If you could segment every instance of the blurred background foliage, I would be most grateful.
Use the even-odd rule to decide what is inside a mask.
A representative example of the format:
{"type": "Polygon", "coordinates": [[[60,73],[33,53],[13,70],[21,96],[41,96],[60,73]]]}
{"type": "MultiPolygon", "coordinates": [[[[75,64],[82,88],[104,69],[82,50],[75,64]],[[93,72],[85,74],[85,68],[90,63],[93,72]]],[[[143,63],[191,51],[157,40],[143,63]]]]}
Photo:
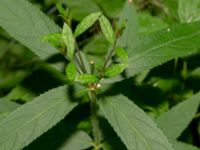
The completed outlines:
{"type": "MultiPolygon", "coordinates": [[[[153,118],[157,117],[179,102],[183,101],[200,90],[200,54],[197,54],[173,60],[153,69],[141,73],[134,77],[115,84],[110,87],[110,91],[120,92],[132,99],[153,118]]],[[[29,50],[9,36],[4,30],[0,28],[0,118],[6,115],[19,106],[31,100],[38,95],[47,90],[65,83],[65,81],[48,66],[47,63],[42,61],[29,50]]],[[[132,27],[134,31],[137,27],[137,34],[138,38],[164,28],[171,24],[182,23],[200,20],[200,0],[133,0],[135,7],[135,14],[132,19],[135,21],[132,27]]],[[[66,8],[68,8],[72,19],[72,27],[75,27],[84,17],[92,12],[101,11],[110,19],[115,28],[122,9],[126,0],[29,0],[56,22],[60,26],[62,26],[62,20],[55,6],[56,3],[61,3],[66,8]]],[[[86,54],[89,60],[95,60],[98,66],[102,64],[109,45],[102,35],[99,31],[99,27],[96,25],[78,39],[79,45],[86,54]]],[[[180,140],[200,147],[200,111],[195,117],[190,125],[184,132],[180,138],[180,140]]],[[[86,131],[90,126],[88,120],[89,113],[85,111],[88,105],[84,103],[79,112],[76,108],[67,119],[71,121],[73,125],[86,131]],[[77,122],[81,118],[83,122],[77,122]]],[[[62,67],[66,62],[59,56],[47,61],[59,63],[62,67]]],[[[106,134],[114,134],[113,130],[102,120],[106,132],[108,127],[111,132],[106,134]]],[[[118,139],[112,140],[111,138],[110,142],[116,142],[118,139]]]]}

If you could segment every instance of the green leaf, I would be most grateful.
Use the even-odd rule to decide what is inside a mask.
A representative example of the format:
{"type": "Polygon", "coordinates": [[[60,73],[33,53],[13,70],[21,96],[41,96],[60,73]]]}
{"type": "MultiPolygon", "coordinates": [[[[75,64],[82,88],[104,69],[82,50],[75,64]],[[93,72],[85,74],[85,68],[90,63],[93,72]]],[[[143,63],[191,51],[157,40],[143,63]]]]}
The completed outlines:
{"type": "Polygon", "coordinates": [[[180,21],[180,22],[184,23],[187,22],[189,23],[193,21],[199,21],[200,19],[200,0],[178,0],[178,13],[180,21]]]}
{"type": "Polygon", "coordinates": [[[103,15],[102,15],[99,17],[100,27],[102,31],[102,32],[107,40],[110,44],[114,44],[115,38],[114,32],[110,23],[108,19],[103,15]]]}
{"type": "Polygon", "coordinates": [[[114,64],[112,65],[106,69],[106,70],[104,75],[107,77],[113,77],[123,72],[123,71],[127,66],[127,64],[114,64]]]}
{"type": "Polygon", "coordinates": [[[66,11],[65,10],[62,6],[62,5],[58,3],[57,5],[56,3],[56,7],[61,15],[64,17],[68,16],[67,15],[66,11]]]}
{"type": "Polygon", "coordinates": [[[73,127],[70,126],[74,125],[70,122],[69,123],[61,122],[53,128],[46,133],[44,134],[32,143],[27,147],[23,150],[42,150],[46,149],[51,150],[81,150],[86,149],[93,146],[93,142],[90,136],[86,133],[73,127]]]}
{"type": "Polygon", "coordinates": [[[99,80],[97,76],[93,74],[80,74],[82,75],[78,75],[75,80],[76,81],[81,83],[82,84],[95,83],[99,81],[97,80],[99,80]]]}
{"type": "Polygon", "coordinates": [[[77,72],[76,65],[73,63],[69,63],[66,68],[66,76],[68,80],[73,81],[75,79],[77,72]]]}
{"type": "Polygon", "coordinates": [[[15,39],[23,44],[31,50],[37,55],[41,58],[44,59],[48,58],[52,55],[58,53],[58,51],[53,47],[49,44],[41,40],[42,37],[51,33],[55,33],[60,31],[59,27],[57,26],[37,8],[35,7],[27,1],[25,0],[8,0],[4,1],[2,0],[0,2],[0,26],[8,32],[15,39]]]}
{"type": "Polygon", "coordinates": [[[192,145],[177,141],[173,142],[172,142],[175,149],[176,150],[199,150],[199,148],[192,145]]]}
{"type": "Polygon", "coordinates": [[[163,131],[167,137],[174,140],[175,139],[177,139],[186,128],[193,119],[194,116],[198,109],[200,102],[200,92],[198,93],[187,100],[184,101],[178,104],[168,111],[160,116],[156,121],[158,125],[163,131]]]}
{"type": "Polygon", "coordinates": [[[61,41],[61,34],[57,33],[55,33],[47,35],[42,38],[43,40],[49,42],[50,43],[55,47],[60,47],[62,42],[61,41]]]}
{"type": "Polygon", "coordinates": [[[183,56],[191,54],[197,52],[200,47],[200,22],[195,23],[176,25],[152,34],[141,39],[139,43],[130,48],[130,51],[128,51],[129,55],[129,65],[127,69],[128,74],[127,74],[129,77],[137,74],[142,71],[147,70],[162,64],[172,59],[183,56]]]}
{"type": "Polygon", "coordinates": [[[108,97],[99,101],[100,110],[108,120],[111,125],[129,150],[173,150],[173,149],[164,135],[157,127],[156,125],[147,114],[144,113],[140,108],[127,98],[121,95],[117,95],[117,96],[108,97]]]}
{"type": "Polygon", "coordinates": [[[80,21],[86,16],[94,12],[100,11],[99,7],[97,6],[93,0],[57,0],[60,2],[66,5],[69,9],[70,14],[74,20],[79,21],[80,21]]]}
{"type": "Polygon", "coordinates": [[[9,149],[15,150],[22,149],[22,148],[30,143],[53,126],[67,115],[77,104],[78,103],[70,101],[68,95],[67,97],[67,92],[68,90],[66,86],[62,86],[49,91],[37,97],[32,101],[30,102],[25,104],[15,111],[11,113],[4,119],[0,122],[0,149],[5,150],[11,150],[9,149]]]}
{"type": "Polygon", "coordinates": [[[0,113],[10,112],[16,109],[21,105],[14,102],[10,101],[6,98],[0,98],[0,113]]]}
{"type": "Polygon", "coordinates": [[[88,29],[94,24],[101,14],[102,13],[97,12],[99,13],[93,13],[85,17],[78,25],[75,31],[75,37],[77,37],[87,30],[88,29]]]}
{"type": "Polygon", "coordinates": [[[74,39],[72,31],[69,25],[65,23],[64,24],[62,34],[62,39],[64,43],[67,48],[67,55],[70,60],[73,60],[74,55],[75,43],[75,39],[74,39]]]}
{"type": "Polygon", "coordinates": [[[119,47],[118,46],[115,50],[116,55],[125,63],[129,62],[128,61],[128,54],[124,48],[119,47]]]}

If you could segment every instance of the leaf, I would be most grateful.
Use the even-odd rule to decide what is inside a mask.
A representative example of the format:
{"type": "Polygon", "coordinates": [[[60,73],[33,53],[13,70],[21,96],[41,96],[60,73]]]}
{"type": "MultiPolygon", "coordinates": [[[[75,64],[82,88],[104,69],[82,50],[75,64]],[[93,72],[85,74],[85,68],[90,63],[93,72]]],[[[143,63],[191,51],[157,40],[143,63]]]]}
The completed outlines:
{"type": "Polygon", "coordinates": [[[73,60],[74,55],[75,43],[75,39],[74,39],[72,31],[69,25],[65,23],[64,24],[62,34],[62,39],[64,43],[67,48],[67,55],[71,61],[72,60],[73,60]]]}
{"type": "Polygon", "coordinates": [[[41,58],[44,59],[48,58],[54,54],[58,53],[58,51],[47,43],[42,41],[41,38],[45,35],[47,35],[51,33],[55,33],[60,31],[59,27],[57,26],[37,8],[30,4],[28,1],[24,0],[1,0],[0,3],[0,26],[8,32],[11,36],[34,52],[37,55],[41,58]]]}
{"type": "Polygon", "coordinates": [[[118,47],[115,49],[116,56],[117,56],[125,63],[129,62],[128,61],[128,53],[126,52],[124,48],[118,47]]]}
{"type": "Polygon", "coordinates": [[[178,104],[168,111],[163,114],[159,117],[158,117],[156,121],[159,127],[160,127],[167,137],[173,140],[177,139],[193,119],[194,116],[198,109],[200,102],[200,92],[199,92],[187,100],[184,101],[178,104]]]}
{"type": "Polygon", "coordinates": [[[102,13],[96,12],[98,13],[93,13],[87,16],[80,22],[76,28],[75,33],[75,37],[77,37],[87,30],[88,29],[94,24],[101,14],[102,13]]]}
{"type": "Polygon", "coordinates": [[[82,84],[95,83],[99,81],[97,80],[99,80],[97,76],[93,74],[80,74],[82,75],[78,75],[75,80],[76,82],[80,82],[82,84]]]}
{"type": "Polygon", "coordinates": [[[129,65],[127,69],[127,74],[129,77],[137,74],[142,71],[147,70],[162,64],[172,59],[183,56],[191,54],[197,52],[200,47],[200,22],[195,23],[176,25],[160,31],[154,33],[141,39],[139,43],[131,48],[130,47],[129,56],[129,65]]]}
{"type": "Polygon", "coordinates": [[[73,81],[75,79],[77,71],[76,66],[74,63],[69,63],[66,68],[66,76],[68,80],[73,81]]]}
{"type": "Polygon", "coordinates": [[[57,3],[56,6],[57,9],[62,16],[62,17],[66,17],[67,15],[67,13],[61,4],[57,3]]]}
{"type": "Polygon", "coordinates": [[[49,42],[50,43],[55,47],[60,47],[62,42],[61,41],[61,34],[57,33],[55,33],[47,35],[42,38],[43,40],[49,42]]]}
{"type": "Polygon", "coordinates": [[[127,64],[114,64],[112,65],[106,69],[105,74],[106,77],[113,77],[123,72],[123,71],[127,66],[127,64]]]}
{"type": "Polygon", "coordinates": [[[56,88],[45,93],[37,97],[32,101],[28,103],[25,104],[15,111],[11,113],[4,119],[0,122],[0,149],[7,150],[11,150],[9,149],[15,150],[22,149],[22,148],[30,143],[53,126],[67,115],[77,104],[78,103],[70,101],[68,96],[67,95],[67,88],[66,86],[62,86],[57,88],[56,88]]]}
{"type": "Polygon", "coordinates": [[[117,96],[108,97],[99,101],[100,110],[108,120],[111,125],[129,150],[173,150],[171,146],[166,138],[161,131],[157,128],[156,124],[152,121],[150,117],[143,112],[140,108],[127,98],[121,95],[117,95],[117,96]]]}
{"type": "Polygon", "coordinates": [[[200,0],[178,0],[178,13],[180,21],[180,22],[184,23],[188,22],[189,23],[193,21],[199,21],[200,19],[200,0]]]}
{"type": "Polygon", "coordinates": [[[114,32],[110,23],[108,19],[103,15],[102,15],[99,17],[100,27],[105,37],[110,44],[114,44],[115,38],[114,32]]]}
{"type": "Polygon", "coordinates": [[[69,11],[73,19],[77,21],[81,21],[84,17],[94,12],[100,11],[99,7],[97,6],[93,0],[67,0],[68,1],[64,0],[60,0],[58,1],[66,5],[69,9],[69,11]]]}
{"type": "Polygon", "coordinates": [[[23,150],[38,150],[42,149],[55,150],[81,150],[86,149],[93,146],[93,142],[91,138],[88,134],[83,131],[75,129],[74,128],[76,127],[71,127],[73,124],[71,122],[67,123],[64,122],[64,123],[61,122],[53,128],[46,133],[44,134],[32,143],[27,147],[23,150]]]}
{"type": "Polygon", "coordinates": [[[133,45],[137,43],[139,39],[138,33],[139,27],[137,16],[136,10],[133,4],[128,2],[126,2],[121,13],[121,14],[118,25],[121,26],[125,23],[125,27],[124,31],[123,31],[121,36],[117,42],[117,46],[120,47],[125,47],[128,52],[129,50],[130,45],[133,45]]]}
{"type": "Polygon", "coordinates": [[[176,150],[199,150],[199,148],[192,145],[177,141],[173,142],[172,142],[175,149],[176,150]]]}
{"type": "Polygon", "coordinates": [[[20,106],[21,105],[14,102],[10,101],[6,98],[0,98],[0,113],[10,112],[14,110],[20,106]]]}

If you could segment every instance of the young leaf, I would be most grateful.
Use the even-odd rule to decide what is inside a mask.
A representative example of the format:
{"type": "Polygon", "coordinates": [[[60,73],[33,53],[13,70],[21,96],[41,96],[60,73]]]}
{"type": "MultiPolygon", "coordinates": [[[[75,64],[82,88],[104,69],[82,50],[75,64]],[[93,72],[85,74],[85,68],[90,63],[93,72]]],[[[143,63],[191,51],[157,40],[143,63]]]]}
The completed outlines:
{"type": "Polygon", "coordinates": [[[62,86],[49,91],[37,97],[32,101],[26,104],[25,104],[15,111],[11,112],[7,117],[0,122],[0,149],[5,150],[18,150],[23,148],[49,129],[53,127],[53,126],[67,115],[77,104],[76,102],[72,102],[67,95],[67,90],[68,90],[66,86],[62,86]]]}
{"type": "Polygon", "coordinates": [[[97,76],[93,74],[80,74],[82,75],[78,75],[75,80],[76,81],[81,83],[82,84],[95,83],[99,81],[97,80],[99,80],[97,76]]]}
{"type": "Polygon", "coordinates": [[[65,10],[62,6],[62,5],[58,3],[57,5],[56,3],[56,7],[61,15],[64,17],[68,16],[67,15],[66,11],[65,10]]]}
{"type": "Polygon", "coordinates": [[[55,47],[60,47],[61,45],[61,34],[57,33],[53,33],[55,34],[50,34],[45,36],[44,35],[42,39],[45,41],[49,42],[50,43],[55,47]]]}
{"type": "Polygon", "coordinates": [[[75,64],[71,62],[71,63],[68,64],[66,68],[66,76],[68,80],[73,81],[75,79],[77,71],[76,66],[75,64]]]}
{"type": "Polygon", "coordinates": [[[119,47],[118,46],[115,50],[116,55],[125,63],[129,62],[128,61],[128,54],[124,48],[119,47]]]}
{"type": "Polygon", "coordinates": [[[198,93],[187,100],[184,101],[178,104],[168,111],[160,116],[156,121],[158,125],[163,131],[167,137],[173,140],[177,139],[192,120],[194,116],[198,109],[200,102],[200,92],[198,93]]]}
{"type": "Polygon", "coordinates": [[[108,19],[103,15],[102,14],[99,18],[100,26],[103,33],[105,37],[110,44],[113,44],[115,40],[115,37],[114,32],[110,23],[108,19]]]}
{"type": "Polygon", "coordinates": [[[75,37],[77,37],[87,30],[88,29],[94,24],[101,14],[102,13],[97,12],[99,13],[93,13],[84,18],[78,25],[75,31],[75,37]]]}
{"type": "Polygon", "coordinates": [[[143,112],[140,108],[127,98],[126,97],[121,95],[117,95],[117,96],[108,97],[99,101],[100,110],[108,120],[109,122],[126,146],[128,150],[173,150],[173,149],[164,135],[157,127],[155,123],[152,121],[150,117],[143,112]]]}
{"type": "Polygon", "coordinates": [[[123,72],[123,71],[127,66],[127,64],[114,64],[112,65],[106,69],[106,70],[104,75],[107,77],[113,77],[123,72]]]}
{"type": "Polygon", "coordinates": [[[64,43],[67,48],[67,55],[71,62],[73,59],[74,55],[75,43],[75,39],[74,39],[72,31],[68,24],[64,23],[62,34],[62,39],[64,43]]]}
{"type": "Polygon", "coordinates": [[[41,40],[42,37],[51,33],[55,33],[60,31],[59,27],[57,26],[46,16],[37,8],[35,7],[27,1],[25,0],[1,0],[0,3],[0,26],[8,32],[12,37],[26,46],[42,59],[44,59],[48,58],[52,55],[58,53],[58,51],[53,47],[49,44],[41,40]]]}

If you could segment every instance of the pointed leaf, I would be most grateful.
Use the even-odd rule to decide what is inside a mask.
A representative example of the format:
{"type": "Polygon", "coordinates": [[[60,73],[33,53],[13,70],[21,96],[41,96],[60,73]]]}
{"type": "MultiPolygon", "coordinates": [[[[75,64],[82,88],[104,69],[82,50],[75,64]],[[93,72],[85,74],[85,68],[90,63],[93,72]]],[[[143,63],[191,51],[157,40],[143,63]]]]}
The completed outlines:
{"type": "Polygon", "coordinates": [[[68,80],[73,81],[75,79],[77,71],[76,66],[74,63],[69,63],[66,68],[66,76],[68,80]]]}
{"type": "Polygon", "coordinates": [[[99,13],[93,13],[85,17],[78,25],[75,31],[75,37],[77,37],[87,30],[88,29],[94,24],[101,14],[102,13],[97,12],[99,13]]]}
{"type": "Polygon", "coordinates": [[[129,62],[128,61],[128,54],[125,49],[121,47],[117,47],[115,50],[116,55],[125,63],[129,62]]]}
{"type": "Polygon", "coordinates": [[[67,48],[67,55],[70,60],[73,60],[74,55],[75,43],[75,39],[74,39],[72,31],[69,25],[65,23],[64,24],[62,34],[62,39],[64,43],[67,48]]]}
{"type": "Polygon", "coordinates": [[[0,149],[5,150],[18,150],[23,148],[49,129],[53,127],[53,126],[67,115],[77,104],[78,103],[70,101],[68,96],[67,95],[67,88],[66,86],[62,86],[49,91],[39,96],[32,101],[26,104],[25,104],[15,111],[11,113],[4,119],[0,122],[0,149]]]}
{"type": "Polygon", "coordinates": [[[127,98],[126,97],[121,95],[117,95],[117,96],[108,97],[99,101],[100,110],[105,116],[118,135],[124,143],[129,150],[173,150],[173,149],[164,135],[157,127],[156,125],[147,114],[144,113],[140,108],[127,98]]]}
{"type": "Polygon", "coordinates": [[[47,43],[42,41],[41,38],[45,35],[47,35],[51,33],[59,32],[60,30],[58,26],[57,26],[46,16],[37,8],[35,7],[27,1],[25,0],[0,0],[0,26],[8,32],[15,39],[23,44],[31,50],[37,55],[41,58],[44,59],[48,58],[52,55],[58,53],[58,51],[47,43]]]}
{"type": "Polygon", "coordinates": [[[60,47],[61,45],[61,34],[57,33],[55,33],[47,35],[42,38],[43,40],[49,42],[50,43],[55,47],[60,47]]]}
{"type": "Polygon", "coordinates": [[[105,74],[106,77],[113,77],[123,72],[123,71],[127,66],[127,64],[114,64],[112,65],[106,69],[105,74]]]}
{"type": "Polygon", "coordinates": [[[76,81],[81,83],[82,84],[95,83],[99,81],[97,80],[99,80],[97,76],[92,74],[80,74],[82,75],[78,75],[75,80],[76,81]]]}
{"type": "Polygon", "coordinates": [[[99,19],[101,29],[105,37],[110,44],[113,44],[115,40],[115,37],[114,32],[110,23],[108,19],[103,15],[101,15],[99,19]]]}
{"type": "Polygon", "coordinates": [[[134,75],[142,71],[150,69],[159,65],[163,64],[163,63],[175,58],[187,55],[197,52],[200,47],[200,22],[195,22],[195,23],[176,25],[163,30],[157,32],[145,37],[142,39],[140,41],[136,46],[133,46],[129,52],[129,66],[127,70],[128,74],[129,77],[134,75]]]}
{"type": "Polygon", "coordinates": [[[200,91],[199,93],[184,101],[178,104],[168,111],[160,116],[161,117],[158,117],[156,121],[158,125],[163,131],[168,138],[173,139],[177,139],[193,119],[194,116],[198,109],[200,102],[200,91]]]}

